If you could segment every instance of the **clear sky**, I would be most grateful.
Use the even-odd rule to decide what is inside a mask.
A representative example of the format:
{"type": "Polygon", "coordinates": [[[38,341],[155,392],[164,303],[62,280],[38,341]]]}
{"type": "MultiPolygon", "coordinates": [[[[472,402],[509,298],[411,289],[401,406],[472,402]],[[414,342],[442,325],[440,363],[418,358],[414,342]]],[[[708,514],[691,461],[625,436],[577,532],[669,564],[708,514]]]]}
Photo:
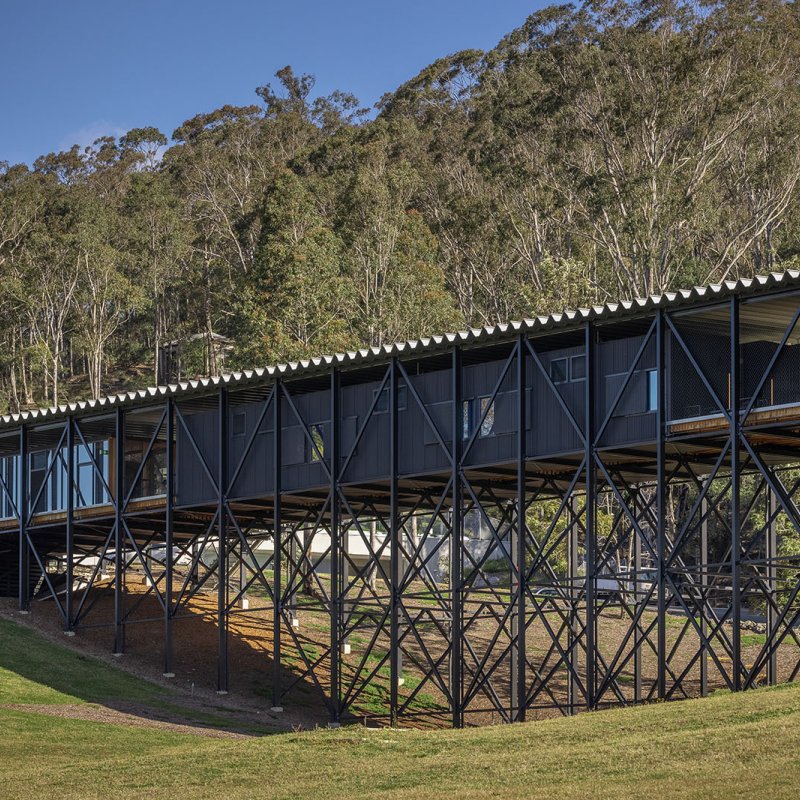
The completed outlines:
{"type": "Polygon", "coordinates": [[[31,162],[39,155],[69,147],[72,143],[88,144],[102,134],[118,135],[138,126],[155,125],[168,135],[188,117],[227,104],[247,104],[255,101],[254,88],[272,80],[275,72],[286,64],[317,77],[316,93],[326,94],[336,88],[355,93],[366,107],[437,58],[465,48],[488,49],[535,10],[549,4],[540,0],[309,0],[284,1],[251,0],[0,0],[0,161],[31,162]]]}

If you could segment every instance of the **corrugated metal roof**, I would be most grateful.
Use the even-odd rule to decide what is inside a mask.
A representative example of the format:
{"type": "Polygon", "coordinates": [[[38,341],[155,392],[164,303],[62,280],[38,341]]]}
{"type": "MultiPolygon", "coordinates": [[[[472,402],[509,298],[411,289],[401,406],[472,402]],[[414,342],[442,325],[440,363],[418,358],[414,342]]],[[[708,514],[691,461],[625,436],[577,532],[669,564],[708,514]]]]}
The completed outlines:
{"type": "Polygon", "coordinates": [[[733,294],[751,295],[776,289],[800,287],[800,270],[787,271],[688,289],[554,314],[440,335],[378,347],[374,347],[226,374],[218,376],[109,395],[96,400],[81,401],[0,416],[0,427],[5,428],[24,422],[46,422],[70,414],[81,414],[112,409],[121,405],[136,406],[170,396],[188,396],[202,394],[219,387],[233,386],[239,388],[254,384],[268,384],[275,378],[312,376],[326,371],[332,366],[353,367],[385,361],[392,357],[446,349],[455,344],[467,346],[504,341],[521,333],[535,333],[555,329],[568,329],[592,320],[606,320],[639,316],[658,308],[677,308],[722,299],[733,294]]]}

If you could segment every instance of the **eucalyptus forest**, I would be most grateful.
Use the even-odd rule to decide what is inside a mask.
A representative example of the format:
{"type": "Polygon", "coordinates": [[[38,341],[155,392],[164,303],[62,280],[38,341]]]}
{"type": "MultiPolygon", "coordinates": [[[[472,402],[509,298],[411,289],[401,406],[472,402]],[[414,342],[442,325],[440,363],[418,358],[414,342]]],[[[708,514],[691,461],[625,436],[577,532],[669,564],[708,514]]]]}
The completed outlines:
{"type": "Polygon", "coordinates": [[[38,158],[32,165],[0,163],[0,407],[7,412],[106,394],[120,390],[390,342],[800,266],[800,11],[792,1],[676,2],[600,2],[554,6],[532,15],[489,51],[467,50],[442,57],[368,109],[343,89],[321,97],[312,76],[288,66],[254,91],[252,106],[226,106],[192,117],[170,134],[148,126],[38,158]],[[163,352],[181,353],[167,370],[163,352]]]}

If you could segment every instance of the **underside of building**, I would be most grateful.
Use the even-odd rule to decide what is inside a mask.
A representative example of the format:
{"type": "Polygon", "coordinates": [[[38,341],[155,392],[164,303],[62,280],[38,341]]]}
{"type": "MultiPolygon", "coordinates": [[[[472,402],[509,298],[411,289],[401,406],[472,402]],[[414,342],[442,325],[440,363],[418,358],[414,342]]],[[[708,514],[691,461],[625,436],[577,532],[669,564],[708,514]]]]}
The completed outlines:
{"type": "Polygon", "coordinates": [[[123,653],[130,624],[152,624],[166,675],[175,673],[173,634],[193,597],[214,598],[218,691],[237,685],[228,657],[231,619],[256,612],[272,645],[262,667],[274,709],[290,706],[299,687],[312,687],[332,724],[367,716],[395,724],[466,724],[517,720],[792,681],[800,674],[800,512],[800,273],[788,273],[166,387],[5,417],[0,422],[0,593],[15,595],[24,613],[36,597],[49,597],[69,633],[105,624],[113,652],[123,653]],[[133,596],[127,580],[143,574],[147,590],[133,596]],[[158,617],[141,618],[144,597],[156,602],[158,617]]]}

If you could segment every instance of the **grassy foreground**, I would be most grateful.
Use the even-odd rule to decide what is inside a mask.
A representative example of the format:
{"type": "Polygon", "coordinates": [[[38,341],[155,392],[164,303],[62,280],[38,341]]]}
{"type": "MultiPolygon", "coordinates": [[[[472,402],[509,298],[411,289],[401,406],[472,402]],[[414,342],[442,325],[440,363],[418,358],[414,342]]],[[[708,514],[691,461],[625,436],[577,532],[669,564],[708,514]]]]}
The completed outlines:
{"type": "Polygon", "coordinates": [[[354,728],[226,740],[113,724],[61,718],[1,707],[10,703],[43,704],[98,702],[115,697],[167,702],[166,691],[101,663],[75,655],[9,622],[0,620],[0,790],[2,798],[58,797],[63,798],[316,798],[390,797],[395,798],[630,798],[667,796],[674,798],[796,797],[800,768],[800,685],[737,695],[721,694],[708,699],[581,715],[577,718],[461,731],[417,732],[354,728]]]}

